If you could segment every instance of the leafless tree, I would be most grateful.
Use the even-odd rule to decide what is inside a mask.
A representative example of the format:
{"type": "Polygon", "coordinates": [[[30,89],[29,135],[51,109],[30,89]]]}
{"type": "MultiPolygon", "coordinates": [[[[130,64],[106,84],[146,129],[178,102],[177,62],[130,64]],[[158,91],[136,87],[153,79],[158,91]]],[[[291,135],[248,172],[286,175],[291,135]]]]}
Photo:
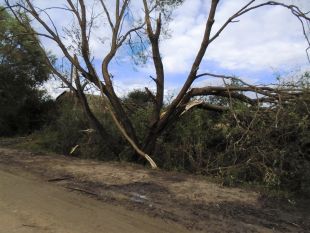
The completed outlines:
{"type": "Polygon", "coordinates": [[[222,105],[215,105],[207,102],[207,97],[200,101],[194,98],[200,96],[218,96],[230,99],[237,99],[250,105],[259,106],[266,102],[275,104],[280,101],[287,101],[300,94],[300,90],[290,87],[281,89],[268,86],[254,86],[238,80],[242,85],[207,86],[198,88],[192,88],[193,82],[199,78],[205,76],[220,78],[224,80],[236,80],[236,78],[224,75],[208,73],[199,73],[199,68],[206,53],[207,48],[214,42],[231,23],[238,22],[240,16],[265,7],[282,7],[291,12],[302,25],[303,33],[310,47],[310,42],[307,32],[310,19],[307,12],[303,12],[295,5],[290,5],[276,1],[259,1],[251,0],[230,17],[226,21],[216,32],[213,28],[219,0],[210,0],[210,6],[203,36],[200,47],[189,71],[186,79],[180,91],[169,105],[165,107],[164,100],[165,73],[160,50],[160,41],[163,34],[164,24],[169,18],[168,9],[183,1],[171,0],[167,1],[149,0],[141,0],[141,5],[144,9],[144,19],[136,22],[126,29],[122,27],[130,11],[131,0],[115,0],[114,5],[116,9],[112,10],[107,5],[108,1],[98,0],[96,8],[101,7],[101,11],[105,16],[105,21],[100,26],[108,25],[109,29],[110,44],[108,52],[102,56],[101,73],[98,74],[91,57],[90,46],[90,33],[94,24],[95,15],[93,10],[87,10],[86,1],[82,0],[66,0],[66,6],[57,6],[57,9],[71,12],[74,16],[78,26],[74,34],[76,38],[76,51],[72,51],[67,47],[58,31],[59,30],[48,13],[48,9],[39,9],[34,1],[26,0],[15,1],[5,0],[7,6],[19,21],[23,25],[23,15],[26,14],[42,26],[46,32],[31,31],[31,33],[54,40],[66,58],[76,69],[75,85],[68,77],[55,68],[52,62],[47,61],[54,73],[75,93],[83,107],[91,126],[106,140],[115,153],[119,153],[117,146],[113,141],[113,137],[106,131],[92,112],[89,106],[81,83],[86,81],[95,85],[101,92],[105,101],[105,108],[111,115],[118,129],[139,156],[147,160],[153,168],[158,167],[150,156],[156,146],[157,140],[163,132],[179,118],[190,109],[197,107],[215,111],[227,111],[232,106],[222,105]],[[153,101],[153,110],[149,122],[149,131],[143,141],[139,141],[132,123],[127,115],[120,99],[115,92],[109,66],[120,48],[130,41],[134,35],[138,38],[148,40],[156,75],[153,79],[156,85],[155,93],[146,88],[153,101]],[[255,93],[256,98],[250,98],[249,92],[255,93]]]}

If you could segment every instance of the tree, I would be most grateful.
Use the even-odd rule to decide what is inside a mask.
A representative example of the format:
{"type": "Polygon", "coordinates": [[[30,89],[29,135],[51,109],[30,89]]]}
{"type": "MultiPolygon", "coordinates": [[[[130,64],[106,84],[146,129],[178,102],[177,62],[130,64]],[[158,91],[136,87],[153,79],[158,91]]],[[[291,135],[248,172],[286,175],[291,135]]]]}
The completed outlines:
{"type": "Polygon", "coordinates": [[[44,112],[46,106],[45,103],[47,100],[43,91],[36,88],[49,78],[50,70],[45,61],[45,55],[40,47],[36,36],[29,34],[30,26],[29,21],[25,14],[23,17],[25,25],[22,27],[15,18],[10,15],[4,8],[0,8],[0,80],[1,84],[0,91],[0,135],[10,135],[18,133],[28,133],[34,129],[38,128],[44,121],[42,113],[44,112]],[[28,28],[25,31],[24,27],[28,28]]]}
{"type": "Polygon", "coordinates": [[[23,12],[31,17],[44,28],[44,32],[35,32],[40,36],[54,40],[66,58],[76,69],[75,85],[71,83],[69,78],[52,66],[53,71],[79,98],[90,120],[91,126],[100,131],[104,140],[111,139],[107,133],[100,125],[87,106],[82,83],[89,82],[95,85],[101,92],[105,101],[104,107],[111,115],[119,130],[138,154],[145,159],[155,168],[156,164],[150,157],[155,148],[158,137],[179,119],[183,114],[196,107],[217,111],[226,111],[231,108],[230,101],[222,105],[217,105],[207,102],[208,98],[199,101],[195,97],[204,96],[218,96],[230,100],[234,98],[253,106],[264,107],[262,103],[277,104],[281,101],[288,101],[298,95],[300,90],[293,87],[279,89],[266,86],[253,86],[239,80],[243,85],[210,86],[197,88],[192,87],[193,82],[198,78],[204,76],[216,77],[225,80],[238,80],[234,77],[208,73],[199,73],[199,68],[207,49],[231,23],[236,22],[240,16],[267,6],[282,7],[290,11],[301,23],[305,37],[310,45],[306,32],[305,25],[310,22],[310,18],[296,6],[274,1],[265,1],[258,3],[254,0],[250,1],[228,19],[217,31],[213,28],[219,0],[210,0],[210,7],[204,33],[200,46],[187,77],[180,91],[167,107],[164,103],[164,96],[165,74],[160,51],[160,40],[165,32],[164,25],[169,22],[171,10],[183,1],[173,1],[141,0],[141,4],[144,9],[144,17],[140,20],[134,20],[133,14],[130,10],[132,1],[128,0],[116,0],[112,11],[107,5],[107,1],[101,0],[97,3],[105,17],[105,23],[101,22],[100,27],[107,26],[110,30],[109,38],[110,45],[107,53],[102,57],[101,70],[97,70],[93,62],[90,47],[90,41],[91,31],[96,17],[93,10],[87,10],[86,1],[82,0],[66,0],[66,7],[59,6],[56,8],[71,12],[75,18],[77,26],[72,29],[71,34],[74,38],[75,48],[73,52],[65,43],[48,13],[48,9],[39,9],[34,2],[27,0],[17,2],[6,0],[6,4],[23,26],[24,22],[19,12],[23,12]],[[136,44],[132,40],[140,41],[143,46],[133,51],[133,55],[139,55],[143,58],[148,57],[144,54],[150,47],[151,55],[156,73],[155,77],[152,77],[156,85],[156,89],[154,93],[146,89],[152,100],[152,113],[149,120],[148,133],[142,140],[138,139],[136,130],[127,114],[121,101],[115,92],[109,66],[119,50],[129,44],[133,49],[136,44]],[[257,98],[249,98],[248,92],[257,93],[257,98]],[[123,27],[124,21],[128,23],[127,27],[123,27]]]}

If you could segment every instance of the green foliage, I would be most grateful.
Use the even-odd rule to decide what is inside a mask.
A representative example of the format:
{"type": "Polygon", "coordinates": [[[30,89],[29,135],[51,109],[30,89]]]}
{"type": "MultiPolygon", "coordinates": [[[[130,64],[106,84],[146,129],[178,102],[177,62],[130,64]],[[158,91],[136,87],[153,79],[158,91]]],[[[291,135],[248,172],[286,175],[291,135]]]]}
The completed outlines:
{"type": "MultiPolygon", "coordinates": [[[[310,126],[309,111],[310,99],[306,75],[298,83],[304,90],[304,94],[290,102],[283,103],[279,106],[259,109],[255,107],[251,108],[237,101],[232,102],[233,110],[224,114],[199,109],[195,109],[185,114],[159,138],[156,149],[152,156],[159,166],[165,169],[185,171],[206,175],[211,175],[222,180],[224,185],[234,185],[242,183],[260,184],[269,189],[279,192],[286,191],[310,195],[310,126]]],[[[122,153],[116,158],[107,150],[105,142],[94,134],[90,139],[89,135],[81,133],[81,130],[88,128],[88,124],[81,109],[74,99],[67,99],[64,103],[60,104],[57,116],[51,125],[43,132],[39,133],[41,145],[50,150],[68,154],[74,146],[79,145],[79,148],[72,155],[103,160],[127,159],[128,154],[127,145],[114,127],[109,116],[101,107],[100,97],[88,96],[91,107],[105,128],[119,140],[122,153]]],[[[123,99],[123,104],[137,131],[140,139],[145,138],[152,107],[151,96],[140,90],[136,90],[123,99]]],[[[214,103],[225,103],[224,99],[212,99],[214,103]]]]}
{"type": "Polygon", "coordinates": [[[150,95],[146,92],[138,89],[131,92],[123,99],[123,103],[127,112],[127,113],[131,120],[139,138],[142,141],[144,137],[146,137],[147,128],[149,123],[149,121],[152,111],[152,104],[150,95]]]}
{"type": "Polygon", "coordinates": [[[32,31],[29,21],[25,15],[24,19],[23,26],[4,10],[0,11],[0,46],[1,68],[1,78],[5,79],[4,75],[6,76],[6,80],[11,79],[16,83],[21,82],[27,85],[32,86],[40,84],[48,79],[49,75],[49,69],[45,62],[45,54],[39,44],[38,38],[34,34],[30,34],[29,31],[32,31]]]}
{"type": "MultiPolygon", "coordinates": [[[[89,128],[89,124],[79,103],[75,96],[71,93],[67,92],[56,101],[56,109],[54,115],[54,119],[42,130],[38,131],[31,136],[34,143],[40,149],[68,155],[77,156],[81,158],[90,158],[102,160],[114,160],[118,159],[109,150],[106,143],[102,139],[96,132],[86,132],[89,128]],[[77,148],[72,152],[73,147],[77,148]]],[[[116,138],[116,140],[121,140],[119,136],[117,137],[118,132],[114,127],[108,114],[107,114],[101,109],[102,104],[101,97],[97,96],[87,96],[90,107],[108,132],[116,138]]]]}
{"type": "MultiPolygon", "coordinates": [[[[26,29],[22,26],[4,10],[0,10],[0,15],[0,102],[0,135],[26,134],[42,126],[48,115],[45,111],[51,107],[52,102],[46,95],[44,91],[38,89],[38,86],[49,78],[49,70],[45,63],[44,53],[40,46],[37,38],[33,35],[26,34],[26,29]]],[[[25,27],[30,28],[29,21],[25,16],[25,27]]]]}
{"type": "MultiPolygon", "coordinates": [[[[260,109],[249,107],[239,102],[233,102],[233,110],[224,114],[219,114],[195,110],[185,116],[167,133],[160,140],[159,151],[156,155],[160,165],[168,169],[187,170],[192,172],[220,177],[225,185],[233,185],[246,182],[260,184],[271,189],[284,190],[310,195],[310,125],[309,113],[310,107],[310,99],[307,75],[304,75],[301,80],[297,82],[304,90],[304,94],[290,102],[283,103],[277,107],[260,109]]],[[[213,100],[218,103],[223,100],[213,100]]]]}

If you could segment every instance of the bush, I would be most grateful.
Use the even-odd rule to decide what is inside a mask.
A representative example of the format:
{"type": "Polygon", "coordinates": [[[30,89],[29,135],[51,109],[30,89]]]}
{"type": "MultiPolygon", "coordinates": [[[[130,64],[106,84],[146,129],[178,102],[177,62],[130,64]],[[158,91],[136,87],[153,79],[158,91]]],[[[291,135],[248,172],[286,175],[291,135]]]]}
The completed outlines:
{"type": "Polygon", "coordinates": [[[231,185],[246,182],[263,184],[266,188],[281,189],[310,195],[310,128],[309,109],[310,99],[309,92],[305,89],[304,95],[289,103],[285,103],[275,108],[267,108],[263,109],[249,108],[240,103],[234,103],[234,111],[222,115],[199,110],[195,110],[185,116],[167,133],[161,139],[159,145],[160,149],[156,155],[162,166],[169,169],[186,170],[192,172],[220,177],[224,184],[231,185]]]}
{"type": "Polygon", "coordinates": [[[6,98],[0,98],[0,104],[1,108],[0,117],[0,136],[28,135],[32,132],[41,128],[46,124],[47,124],[51,121],[52,111],[54,107],[54,103],[49,97],[45,95],[44,91],[36,90],[32,90],[19,101],[13,102],[6,102],[6,98]]]}
{"type": "MultiPolygon", "coordinates": [[[[303,95],[288,103],[283,103],[279,106],[260,109],[254,107],[250,108],[244,104],[236,101],[233,104],[233,111],[225,114],[196,109],[183,115],[180,120],[173,125],[159,138],[156,150],[152,156],[160,167],[170,170],[179,170],[219,177],[225,185],[235,185],[243,182],[261,184],[270,189],[283,190],[299,193],[310,194],[310,130],[309,108],[310,98],[309,93],[306,88],[303,95]]],[[[128,160],[131,149],[119,134],[107,113],[101,109],[100,97],[88,96],[90,104],[96,115],[106,129],[119,140],[121,154],[117,158],[110,152],[102,139],[94,134],[90,135],[82,133],[81,130],[88,129],[88,124],[81,109],[72,96],[59,105],[57,115],[53,122],[40,133],[41,137],[40,142],[42,146],[56,152],[69,154],[73,147],[80,145],[73,155],[88,158],[93,158],[103,160],[128,160]]],[[[123,99],[123,103],[137,131],[140,138],[144,137],[151,113],[151,103],[146,92],[136,91],[123,99]]],[[[216,98],[212,101],[223,101],[216,98]]]]}
{"type": "MultiPolygon", "coordinates": [[[[37,132],[32,136],[38,145],[43,149],[68,155],[71,154],[83,158],[90,158],[102,160],[114,160],[119,158],[115,157],[108,148],[106,143],[94,132],[89,132],[89,124],[79,103],[72,93],[68,92],[56,101],[56,108],[53,121],[42,130],[37,132]],[[76,150],[72,150],[76,147],[76,150]]],[[[114,128],[109,115],[102,111],[100,104],[102,104],[99,96],[88,96],[88,100],[93,111],[108,132],[115,136],[115,138],[121,138],[116,136],[118,132],[114,128]]]]}

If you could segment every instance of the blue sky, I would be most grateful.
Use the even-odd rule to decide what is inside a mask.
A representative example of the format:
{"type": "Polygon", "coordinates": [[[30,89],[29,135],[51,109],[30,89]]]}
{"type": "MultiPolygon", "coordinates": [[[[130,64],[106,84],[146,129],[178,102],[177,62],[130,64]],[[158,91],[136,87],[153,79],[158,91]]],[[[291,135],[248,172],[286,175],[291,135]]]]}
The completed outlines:
{"type": "MultiPolygon", "coordinates": [[[[305,50],[308,46],[302,32],[300,23],[288,10],[280,7],[265,7],[241,17],[238,23],[231,24],[215,42],[207,50],[205,58],[200,67],[200,73],[207,72],[240,76],[250,83],[274,83],[275,79],[278,75],[287,76],[310,69],[305,50]]],[[[210,2],[207,0],[202,0],[190,1],[188,0],[174,12],[173,16],[174,20],[170,22],[171,38],[167,40],[163,40],[161,44],[161,49],[166,75],[166,86],[167,92],[174,92],[181,86],[185,79],[196,54],[201,41],[209,7],[210,2]]],[[[147,77],[154,72],[151,65],[143,68],[136,67],[137,72],[130,66],[123,65],[123,69],[119,72],[119,66],[115,67],[120,87],[125,90],[129,87],[142,87],[150,84],[152,82],[147,77]]],[[[214,27],[215,31],[230,16],[248,1],[226,1],[221,1],[216,17],[216,21],[214,27]]],[[[299,1],[281,1],[290,4],[296,4],[306,11],[310,11],[310,1],[306,0],[299,1]]],[[[220,80],[205,78],[197,80],[196,86],[207,85],[217,85],[220,80]]]]}
{"type": "MultiPolygon", "coordinates": [[[[310,69],[305,50],[308,46],[302,33],[302,29],[298,20],[292,16],[288,10],[280,7],[265,7],[248,13],[239,18],[240,22],[229,25],[219,38],[211,44],[201,65],[199,73],[207,72],[239,76],[252,83],[269,83],[274,82],[277,75],[287,76],[310,69]]],[[[177,8],[173,14],[173,19],[169,25],[170,39],[162,39],[160,46],[166,77],[165,90],[167,94],[176,92],[185,80],[201,42],[211,0],[185,0],[184,4],[177,8]]],[[[111,65],[111,72],[114,76],[113,80],[119,95],[127,94],[130,90],[147,86],[152,88],[153,84],[149,76],[155,73],[151,62],[141,66],[134,66],[125,50],[118,52],[117,58],[111,65]]],[[[99,68],[103,56],[107,51],[109,33],[106,26],[102,27],[102,23],[97,23],[99,27],[94,30],[90,46],[95,58],[95,64],[99,68]],[[103,39],[107,40],[104,44],[100,43],[103,39]]],[[[221,0],[215,19],[214,32],[235,12],[250,0],[221,0]]],[[[50,11],[51,16],[59,28],[67,27],[72,24],[71,16],[59,11],[50,11]]],[[[298,5],[305,11],[310,11],[310,0],[284,0],[279,2],[298,5]]],[[[45,39],[42,41],[45,48],[61,58],[63,55],[54,43],[45,39]]],[[[54,6],[60,6],[64,4],[64,0],[35,0],[41,7],[54,6]]],[[[136,18],[143,16],[141,0],[132,0],[132,6],[136,18]]],[[[54,96],[63,90],[58,88],[60,83],[53,81],[46,85],[50,93],[54,96]]],[[[219,80],[207,78],[197,80],[196,86],[219,84],[219,80]]],[[[113,1],[110,0],[106,3],[113,7],[113,1]]],[[[70,39],[65,38],[66,43],[70,45],[70,39]]],[[[38,24],[33,24],[37,29],[41,30],[38,24]]],[[[86,2],[91,6],[92,0],[86,2]]],[[[256,3],[265,2],[260,0],[256,3]]]]}

